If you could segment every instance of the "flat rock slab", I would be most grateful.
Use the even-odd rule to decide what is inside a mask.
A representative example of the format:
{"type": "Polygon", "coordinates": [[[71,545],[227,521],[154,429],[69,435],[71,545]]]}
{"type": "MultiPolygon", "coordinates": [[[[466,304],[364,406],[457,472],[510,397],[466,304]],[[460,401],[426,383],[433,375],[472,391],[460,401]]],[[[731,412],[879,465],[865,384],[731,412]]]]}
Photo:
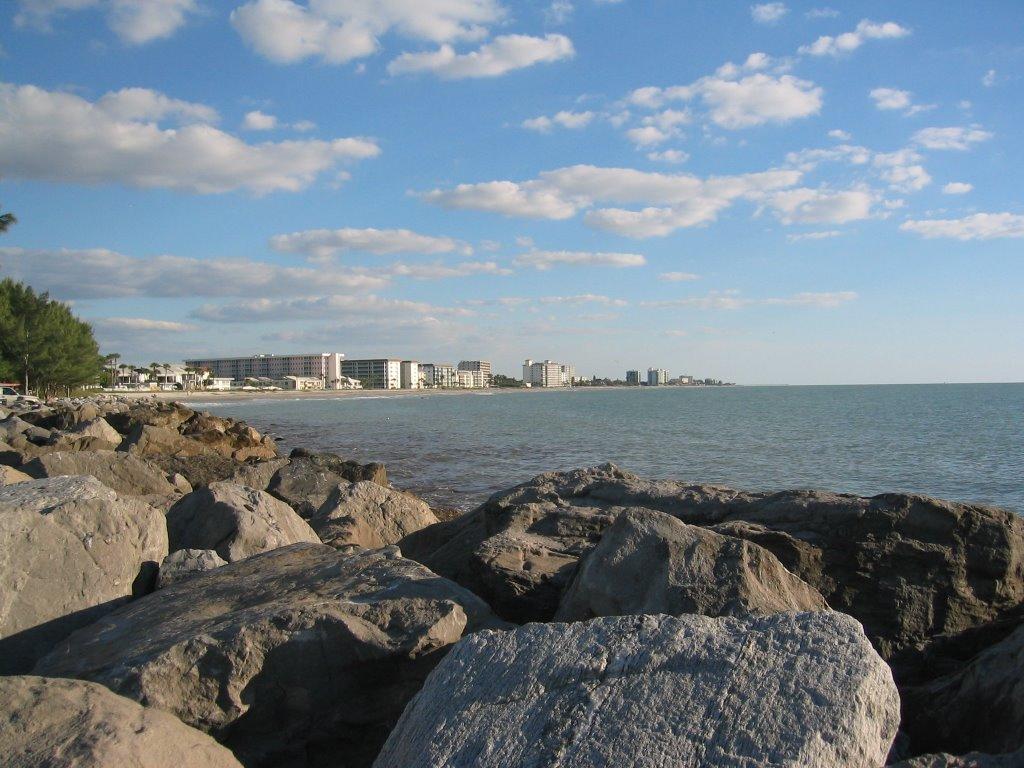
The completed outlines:
{"type": "Polygon", "coordinates": [[[167,555],[167,534],[163,515],[139,499],[121,496],[92,477],[61,477],[17,483],[0,489],[0,675],[30,671],[36,660],[71,632],[108,613],[134,595],[144,594],[152,588],[158,563],[167,555]]]}
{"type": "Polygon", "coordinates": [[[0,677],[0,753],[7,768],[178,768],[242,768],[231,752],[218,744],[208,735],[187,726],[168,713],[149,708],[113,693],[101,685],[82,681],[26,676],[0,677]]]}
{"type": "Polygon", "coordinates": [[[88,475],[96,478],[109,487],[121,494],[140,496],[153,495],[173,495],[176,489],[159,469],[138,458],[117,451],[100,450],[84,452],[55,452],[40,456],[20,467],[21,471],[36,478],[79,475],[88,475]]]}
{"type": "Polygon", "coordinates": [[[336,548],[353,547],[371,549],[395,544],[404,537],[438,521],[427,503],[410,494],[369,481],[350,482],[341,481],[330,493],[326,501],[308,521],[323,542],[336,548]]]}
{"type": "Polygon", "coordinates": [[[560,768],[697,766],[861,768],[883,765],[899,724],[899,699],[889,669],[871,647],[857,621],[838,613],[821,612],[740,619],[727,618],[648,616],[605,618],[574,624],[529,625],[510,632],[480,632],[461,641],[430,676],[423,689],[409,705],[375,763],[373,768],[556,766],[560,768]]]}
{"type": "Polygon", "coordinates": [[[467,631],[500,625],[480,598],[401,556],[395,547],[345,557],[325,545],[297,544],[236,562],[172,585],[132,603],[71,636],[37,666],[37,674],[94,680],[118,693],[172,713],[227,745],[247,766],[320,765],[368,766],[405,706],[444,653],[467,631]]]}

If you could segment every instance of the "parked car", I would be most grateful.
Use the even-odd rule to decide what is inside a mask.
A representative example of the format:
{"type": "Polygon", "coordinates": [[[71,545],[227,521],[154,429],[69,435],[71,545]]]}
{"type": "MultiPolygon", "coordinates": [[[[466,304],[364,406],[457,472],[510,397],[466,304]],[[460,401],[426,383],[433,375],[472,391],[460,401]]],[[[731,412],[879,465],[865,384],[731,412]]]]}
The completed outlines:
{"type": "Polygon", "coordinates": [[[0,389],[0,403],[9,404],[16,401],[36,403],[42,402],[37,397],[26,395],[22,395],[12,386],[3,385],[0,389]]]}

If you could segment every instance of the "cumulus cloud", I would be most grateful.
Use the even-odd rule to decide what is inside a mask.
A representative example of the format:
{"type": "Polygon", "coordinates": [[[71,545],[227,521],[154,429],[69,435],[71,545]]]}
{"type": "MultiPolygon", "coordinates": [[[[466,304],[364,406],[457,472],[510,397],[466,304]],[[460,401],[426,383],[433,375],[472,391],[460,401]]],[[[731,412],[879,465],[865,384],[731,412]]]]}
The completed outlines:
{"type": "Polygon", "coordinates": [[[942,191],[944,194],[957,195],[966,194],[973,190],[973,184],[962,182],[949,182],[943,186],[942,191]]]}
{"type": "Polygon", "coordinates": [[[686,162],[689,158],[689,154],[684,151],[676,149],[670,149],[666,150],[658,151],[648,153],[647,158],[652,161],[670,164],[681,164],[686,162]]]}
{"type": "Polygon", "coordinates": [[[278,119],[274,116],[257,110],[248,112],[244,117],[243,124],[243,128],[247,130],[262,131],[274,130],[278,125],[278,119]]]}
{"type": "Polygon", "coordinates": [[[566,219],[598,203],[639,204],[646,206],[638,210],[607,208],[588,211],[585,220],[588,225],[627,236],[640,238],[666,235],[680,228],[708,223],[738,199],[758,199],[764,192],[793,186],[801,179],[799,170],[779,170],[703,179],[689,174],[669,174],[645,172],[627,168],[608,168],[580,165],[543,172],[536,179],[523,182],[499,181],[460,185],[452,190],[434,190],[422,196],[425,200],[445,207],[491,211],[524,218],[566,219]]]}
{"type": "Polygon", "coordinates": [[[976,126],[969,127],[931,127],[922,129],[914,135],[913,141],[923,147],[935,150],[955,150],[964,151],[970,149],[971,145],[993,139],[993,134],[976,126]]]}
{"type": "Polygon", "coordinates": [[[70,93],[49,91],[30,85],[0,84],[0,174],[14,178],[89,184],[116,183],[145,188],[164,188],[205,194],[244,190],[258,194],[304,189],[320,175],[343,162],[375,157],[381,152],[376,142],[363,138],[272,142],[249,144],[205,122],[216,116],[210,108],[172,99],[156,92],[138,88],[118,91],[91,102],[70,93]],[[158,121],[168,118],[189,123],[177,128],[161,127],[158,121]]]}
{"type": "Polygon", "coordinates": [[[670,272],[664,272],[659,275],[659,280],[666,282],[681,282],[698,280],[699,276],[693,273],[675,271],[670,272]]]}
{"type": "Polygon", "coordinates": [[[104,249],[72,250],[50,250],[0,247],[0,262],[11,276],[29,283],[62,299],[100,299],[130,297],[172,298],[202,296],[293,296],[330,291],[343,292],[375,290],[389,284],[388,276],[338,268],[287,267],[246,259],[200,259],[168,255],[139,258],[104,249]]]}
{"type": "Polygon", "coordinates": [[[439,262],[424,264],[417,264],[395,263],[384,269],[384,273],[396,277],[407,277],[420,280],[432,280],[467,277],[485,275],[505,276],[513,274],[512,270],[502,266],[494,261],[467,261],[453,264],[447,264],[439,262]]]}
{"type": "Polygon", "coordinates": [[[539,298],[538,303],[546,305],[567,305],[598,304],[607,306],[623,307],[629,305],[626,300],[612,298],[605,295],[589,294],[578,294],[580,295],[562,296],[547,296],[539,298]]]}
{"type": "Polygon", "coordinates": [[[865,19],[858,23],[854,31],[841,34],[835,37],[826,35],[820,37],[811,44],[799,48],[799,53],[814,56],[822,56],[826,55],[837,57],[856,50],[869,40],[894,39],[905,37],[910,34],[910,30],[893,21],[878,23],[865,19]]]}
{"type": "Polygon", "coordinates": [[[511,71],[543,63],[549,63],[574,57],[575,52],[572,42],[568,37],[558,34],[549,34],[543,37],[523,35],[502,35],[482,45],[477,50],[462,54],[457,53],[451,45],[445,44],[435,51],[402,54],[388,64],[387,71],[393,75],[431,73],[443,79],[459,79],[493,77],[503,75],[511,71]]]}
{"type": "Polygon", "coordinates": [[[402,253],[439,254],[456,252],[469,255],[473,249],[465,243],[449,237],[440,237],[425,235],[405,229],[343,228],[333,230],[323,229],[307,230],[273,236],[270,240],[270,246],[278,252],[302,254],[315,260],[324,260],[344,252],[361,252],[379,255],[390,255],[402,253]]]}
{"type": "Polygon", "coordinates": [[[828,230],[824,231],[819,231],[800,233],[796,233],[787,235],[787,242],[815,241],[834,238],[842,235],[842,232],[838,230],[828,230]]]}
{"type": "Polygon", "coordinates": [[[629,253],[599,252],[555,251],[542,251],[538,250],[518,255],[513,261],[514,265],[522,267],[531,267],[538,270],[548,270],[556,266],[604,266],[618,268],[638,267],[647,264],[644,255],[629,253]]]}
{"type": "Polygon", "coordinates": [[[997,78],[997,73],[995,69],[989,69],[983,77],[981,81],[983,86],[990,88],[994,86],[996,82],[997,78]]]}
{"type": "Polygon", "coordinates": [[[379,0],[373,2],[354,2],[350,0],[313,0],[307,5],[287,0],[253,0],[231,12],[231,23],[246,43],[262,56],[278,63],[292,63],[315,57],[332,64],[341,64],[377,53],[382,35],[393,33],[408,39],[439,44],[460,41],[476,41],[485,38],[489,26],[504,19],[505,12],[497,0],[379,0]]]}
{"type": "Polygon", "coordinates": [[[773,297],[757,299],[743,297],[737,290],[712,291],[705,295],[667,300],[641,302],[641,306],[653,308],[693,308],[705,310],[736,310],[753,306],[796,306],[818,308],[835,308],[856,300],[859,294],[852,291],[824,292],[802,292],[786,297],[773,297]]]}
{"type": "Polygon", "coordinates": [[[193,331],[199,329],[196,325],[172,321],[158,320],[146,318],[135,318],[118,317],[114,318],[104,318],[92,319],[88,321],[93,327],[101,331],[128,331],[145,333],[149,332],[164,333],[180,333],[193,331]]]}
{"type": "Polygon", "coordinates": [[[852,139],[852,135],[847,131],[840,129],[833,129],[828,132],[828,136],[833,139],[840,141],[847,142],[852,139]]]}
{"type": "Polygon", "coordinates": [[[771,24],[775,23],[785,16],[789,10],[785,4],[781,2],[769,2],[751,6],[750,11],[754,21],[761,24],[771,24]]]}
{"type": "Polygon", "coordinates": [[[595,113],[591,111],[580,112],[560,111],[552,116],[540,116],[524,120],[521,124],[522,128],[548,134],[556,125],[567,129],[581,129],[590,124],[595,117],[595,113]]]}
{"type": "Polygon", "coordinates": [[[874,101],[877,109],[891,111],[901,111],[906,116],[910,116],[936,108],[934,104],[914,104],[910,91],[882,87],[873,89],[869,94],[874,101]]]}
{"type": "Polygon", "coordinates": [[[929,239],[946,238],[964,241],[1024,237],[1024,215],[1002,212],[1004,213],[979,213],[957,219],[940,219],[908,220],[901,225],[901,230],[915,233],[929,239]]]}
{"type": "Polygon", "coordinates": [[[880,176],[895,190],[906,193],[919,191],[931,183],[932,178],[920,163],[922,157],[916,152],[908,148],[891,153],[880,153],[875,155],[873,161],[874,166],[880,170],[880,176]]]}
{"type": "Polygon", "coordinates": [[[473,310],[437,306],[421,302],[381,297],[373,294],[335,295],[306,297],[287,299],[257,299],[218,305],[204,305],[191,313],[194,318],[217,323],[234,323],[332,318],[348,316],[352,317],[409,315],[443,317],[462,317],[474,315],[473,310]]]}
{"type": "Polygon", "coordinates": [[[767,204],[784,224],[840,224],[869,218],[877,198],[872,192],[865,190],[855,190],[835,191],[827,189],[800,188],[775,192],[765,198],[767,204]]]}
{"type": "Polygon", "coordinates": [[[49,31],[54,18],[68,12],[89,9],[99,9],[105,14],[108,25],[123,42],[134,46],[169,37],[185,24],[187,15],[198,10],[197,0],[18,0],[19,9],[14,18],[16,26],[30,26],[49,31]]]}

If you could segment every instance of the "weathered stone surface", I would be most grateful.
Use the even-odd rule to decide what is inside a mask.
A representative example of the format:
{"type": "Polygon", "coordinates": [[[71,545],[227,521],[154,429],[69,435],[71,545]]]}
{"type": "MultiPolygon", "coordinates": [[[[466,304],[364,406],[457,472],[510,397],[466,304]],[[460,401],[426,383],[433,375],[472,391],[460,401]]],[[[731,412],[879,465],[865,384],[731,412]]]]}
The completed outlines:
{"type": "Polygon", "coordinates": [[[399,542],[402,552],[481,595],[501,615],[514,621],[550,620],[581,556],[595,546],[602,533],[624,509],[639,507],[660,511],[686,522],[749,539],[774,553],[787,569],[817,589],[834,609],[854,616],[863,623],[868,636],[885,659],[938,633],[953,632],[990,621],[1024,600],[1024,519],[1010,512],[989,507],[954,503],[909,494],[887,494],[869,498],[811,491],[748,493],[715,486],[644,480],[610,465],[592,469],[547,474],[493,497],[471,515],[412,534],[399,542]]]}
{"type": "Polygon", "coordinates": [[[235,483],[260,490],[266,490],[276,472],[290,463],[288,458],[279,458],[239,464],[235,464],[236,469],[233,475],[227,479],[235,483]]]}
{"type": "Polygon", "coordinates": [[[185,457],[160,454],[152,454],[146,457],[146,461],[161,468],[167,474],[182,474],[194,488],[204,487],[214,482],[228,481],[235,482],[234,478],[241,465],[234,460],[214,453],[185,457]]]}
{"type": "Polygon", "coordinates": [[[182,723],[170,714],[142,706],[134,701],[117,695],[98,684],[83,681],[26,676],[0,677],[0,753],[7,768],[209,768],[242,768],[232,754],[207,735],[182,723]]]}
{"type": "Polygon", "coordinates": [[[0,488],[0,616],[0,674],[30,671],[34,662],[68,634],[107,613],[132,596],[151,591],[158,564],[168,552],[164,516],[136,498],[124,498],[92,477],[62,477],[18,483],[0,488]]]}
{"type": "Polygon", "coordinates": [[[217,453],[213,449],[205,444],[181,435],[175,430],[165,427],[160,427],[137,423],[119,445],[119,449],[138,456],[165,455],[179,457],[189,457],[217,453]]]}
{"type": "Polygon", "coordinates": [[[0,465],[0,487],[32,480],[30,476],[12,467],[8,466],[0,465]]]}
{"type": "Polygon", "coordinates": [[[21,466],[23,458],[21,452],[16,449],[4,440],[0,439],[0,465],[16,467],[21,466]]]}
{"type": "Polygon", "coordinates": [[[50,430],[35,426],[15,415],[0,422],[0,438],[6,442],[10,442],[19,435],[32,442],[40,443],[48,440],[51,434],[50,430]]]}
{"type": "Polygon", "coordinates": [[[976,751],[998,754],[1024,748],[1024,623],[1003,640],[983,650],[960,670],[920,686],[904,688],[904,728],[909,736],[913,752],[938,751],[957,753],[976,751]]]}
{"type": "Polygon", "coordinates": [[[336,485],[321,508],[309,519],[310,525],[324,543],[336,548],[353,547],[372,549],[394,544],[408,534],[437,522],[428,505],[415,496],[368,481],[353,483],[343,482],[336,485]]]}
{"type": "Polygon", "coordinates": [[[75,435],[85,437],[95,437],[113,445],[116,447],[122,440],[121,436],[107,421],[102,418],[97,417],[90,420],[78,422],[71,431],[75,435]]]}
{"type": "Polygon", "coordinates": [[[619,515],[614,524],[606,530],[598,546],[582,560],[574,579],[562,599],[556,621],[577,621],[594,617],[633,614],[700,614],[711,616],[767,615],[774,613],[827,610],[827,604],[816,590],[786,570],[772,553],[756,544],[683,523],[663,513],[633,508],[619,515]]]}
{"type": "Polygon", "coordinates": [[[137,457],[113,451],[67,452],[59,451],[39,456],[21,467],[22,471],[36,478],[89,475],[96,478],[109,487],[121,494],[141,496],[150,495],[171,495],[176,491],[160,470],[137,457]]]}
{"type": "Polygon", "coordinates": [[[827,768],[882,766],[899,724],[899,699],[888,668],[871,647],[855,619],[831,611],[744,618],[644,616],[601,618],[574,624],[529,625],[509,632],[481,632],[461,641],[430,676],[421,692],[412,700],[375,763],[375,768],[550,766],[578,768],[593,766],[799,766],[827,768]]]}
{"type": "Polygon", "coordinates": [[[181,433],[203,444],[224,456],[240,461],[255,459],[271,459],[277,457],[276,445],[272,439],[261,436],[259,432],[245,423],[213,416],[207,413],[197,413],[179,428],[181,433]]]}
{"type": "Polygon", "coordinates": [[[321,543],[311,527],[286,504],[264,492],[229,483],[214,483],[184,496],[171,507],[166,518],[171,551],[182,549],[213,549],[225,560],[232,562],[263,552],[300,542],[321,543]]]}
{"type": "Polygon", "coordinates": [[[444,652],[466,632],[495,625],[496,620],[481,599],[400,555],[395,547],[344,557],[326,545],[298,544],[233,563],[166,588],[130,604],[70,637],[37,666],[37,673],[94,680],[123,695],[173,713],[187,723],[211,733],[249,767],[296,764],[368,766],[402,710],[444,652]]]}
{"type": "Polygon", "coordinates": [[[157,589],[163,588],[227,564],[214,550],[183,549],[171,553],[161,562],[157,582],[157,589]]]}
{"type": "Polygon", "coordinates": [[[992,755],[975,752],[960,756],[945,753],[920,756],[896,763],[890,764],[889,768],[1021,768],[1024,764],[1024,748],[1013,753],[1007,754],[992,755]]]}
{"type": "Polygon", "coordinates": [[[365,480],[375,482],[386,487],[388,483],[384,465],[374,463],[363,465],[326,453],[317,454],[297,449],[291,453],[289,464],[276,471],[267,488],[268,492],[287,503],[302,517],[308,518],[314,515],[324,503],[333,489],[342,481],[357,482],[365,480]]]}
{"type": "Polygon", "coordinates": [[[128,435],[138,424],[144,424],[178,430],[180,426],[194,416],[195,412],[177,403],[168,403],[148,402],[134,404],[128,410],[117,413],[108,413],[105,418],[121,435],[128,435]]]}

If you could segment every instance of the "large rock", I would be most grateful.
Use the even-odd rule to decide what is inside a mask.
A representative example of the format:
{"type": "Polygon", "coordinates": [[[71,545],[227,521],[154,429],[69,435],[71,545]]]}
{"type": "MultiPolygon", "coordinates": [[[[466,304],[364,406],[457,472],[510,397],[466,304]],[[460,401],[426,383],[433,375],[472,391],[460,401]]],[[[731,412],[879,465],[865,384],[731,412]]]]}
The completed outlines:
{"type": "Polygon", "coordinates": [[[90,420],[77,422],[71,431],[75,435],[85,437],[95,437],[113,445],[116,447],[122,440],[121,436],[107,421],[99,417],[90,420]]]}
{"type": "Polygon", "coordinates": [[[195,488],[204,487],[216,482],[229,481],[252,487],[258,487],[235,479],[240,469],[246,465],[214,452],[191,456],[176,456],[164,454],[149,454],[145,460],[159,468],[169,475],[180,474],[195,488]]]}
{"type": "Polygon", "coordinates": [[[289,464],[290,460],[285,458],[274,459],[234,464],[235,469],[233,474],[229,477],[223,479],[229,479],[235,483],[260,490],[266,490],[277,471],[289,464]]]}
{"type": "Polygon", "coordinates": [[[85,452],[54,452],[39,456],[21,467],[22,471],[36,478],[87,475],[93,476],[109,487],[121,494],[139,496],[154,495],[167,496],[175,493],[175,488],[159,469],[138,458],[119,452],[106,450],[85,452]]]}
{"type": "Polygon", "coordinates": [[[212,768],[242,768],[231,753],[207,735],[182,723],[170,714],[146,707],[111,692],[101,685],[82,681],[26,676],[0,677],[0,753],[7,768],[212,768]]]}
{"type": "Polygon", "coordinates": [[[117,413],[108,413],[106,419],[121,435],[128,435],[137,425],[144,424],[176,430],[183,424],[194,416],[195,412],[177,403],[146,402],[134,404],[130,409],[117,413]]]}
{"type": "Polygon", "coordinates": [[[32,442],[41,443],[49,439],[51,434],[50,430],[35,426],[15,414],[0,422],[0,440],[10,442],[20,435],[32,442]]]}
{"type": "Polygon", "coordinates": [[[573,624],[529,625],[510,632],[482,632],[462,640],[436,669],[404,713],[374,764],[375,768],[557,766],[567,768],[624,765],[640,768],[670,766],[798,766],[828,768],[882,766],[899,724],[899,699],[889,669],[873,650],[856,621],[839,613],[820,612],[745,618],[642,616],[603,618],[573,624]]]}
{"type": "Polygon", "coordinates": [[[594,617],[633,614],[700,614],[711,616],[767,615],[774,613],[827,610],[828,606],[816,590],[786,570],[771,552],[753,543],[685,524],[665,514],[648,510],[636,509],[623,512],[605,533],[597,547],[584,558],[573,581],[563,597],[555,620],[576,621],[594,617]]]}
{"type": "Polygon", "coordinates": [[[162,588],[228,564],[213,550],[182,549],[171,553],[161,562],[157,582],[157,589],[162,588]]]}
{"type": "Polygon", "coordinates": [[[255,459],[265,460],[277,457],[276,445],[271,438],[262,436],[258,431],[243,422],[213,416],[207,413],[197,413],[179,428],[181,433],[201,443],[224,456],[240,461],[255,459]]]}
{"type": "Polygon", "coordinates": [[[0,487],[32,480],[30,476],[12,467],[4,465],[0,465],[0,487]]]}
{"type": "Polygon", "coordinates": [[[119,445],[119,449],[138,456],[164,455],[184,458],[209,454],[217,454],[215,450],[205,444],[181,435],[175,430],[165,427],[160,427],[137,423],[119,445]]]}
{"type": "Polygon", "coordinates": [[[438,522],[426,503],[412,495],[368,481],[343,482],[336,485],[323,505],[308,521],[324,543],[337,548],[354,547],[371,549],[394,544],[408,534],[438,522]]]}
{"type": "Polygon", "coordinates": [[[136,498],[124,498],[92,477],[62,477],[14,484],[0,488],[0,616],[0,675],[29,671],[36,660],[75,629],[85,626],[129,599],[152,590],[158,564],[168,552],[164,516],[136,498]]]}
{"type": "Polygon", "coordinates": [[[812,491],[748,493],[715,486],[644,480],[610,465],[593,469],[547,474],[493,497],[473,514],[414,533],[400,542],[402,552],[483,596],[499,614],[516,621],[550,620],[580,558],[595,546],[605,530],[623,510],[639,507],[663,512],[685,522],[753,541],[774,553],[787,569],[817,589],[834,609],[853,615],[863,623],[868,636],[885,659],[938,633],[957,631],[988,622],[1024,600],[1024,519],[1010,512],[989,507],[948,502],[917,495],[887,494],[869,498],[812,491]]]}
{"type": "Polygon", "coordinates": [[[333,454],[323,453],[316,454],[297,449],[291,454],[289,463],[274,474],[267,488],[268,492],[287,503],[304,518],[312,517],[326,501],[332,490],[341,482],[370,481],[388,487],[386,472],[384,465],[374,463],[363,465],[343,459],[333,454]]]}
{"type": "Polygon", "coordinates": [[[18,467],[23,463],[23,457],[21,452],[17,450],[11,445],[0,438],[0,465],[18,467]]]}
{"type": "Polygon", "coordinates": [[[914,753],[937,751],[957,753],[972,751],[995,753],[1010,752],[1024,748],[1024,624],[1003,640],[983,650],[960,670],[920,686],[904,688],[904,729],[908,732],[914,753]]]}
{"type": "Polygon", "coordinates": [[[72,636],[36,667],[39,674],[91,679],[117,692],[174,714],[187,723],[213,734],[248,766],[302,765],[368,766],[402,710],[442,655],[466,632],[495,625],[496,620],[479,598],[387,548],[345,557],[325,545],[297,544],[233,563],[160,590],[125,607],[72,636]]]}
{"type": "Polygon", "coordinates": [[[170,549],[212,549],[227,562],[234,562],[259,553],[300,542],[321,543],[313,529],[286,504],[264,492],[230,483],[214,483],[184,496],[171,507],[166,516],[170,549]]]}
{"type": "Polygon", "coordinates": [[[889,768],[1021,768],[1024,764],[1024,748],[1013,753],[1007,754],[993,755],[975,752],[960,756],[947,753],[924,755],[896,763],[890,764],[889,768]]]}

